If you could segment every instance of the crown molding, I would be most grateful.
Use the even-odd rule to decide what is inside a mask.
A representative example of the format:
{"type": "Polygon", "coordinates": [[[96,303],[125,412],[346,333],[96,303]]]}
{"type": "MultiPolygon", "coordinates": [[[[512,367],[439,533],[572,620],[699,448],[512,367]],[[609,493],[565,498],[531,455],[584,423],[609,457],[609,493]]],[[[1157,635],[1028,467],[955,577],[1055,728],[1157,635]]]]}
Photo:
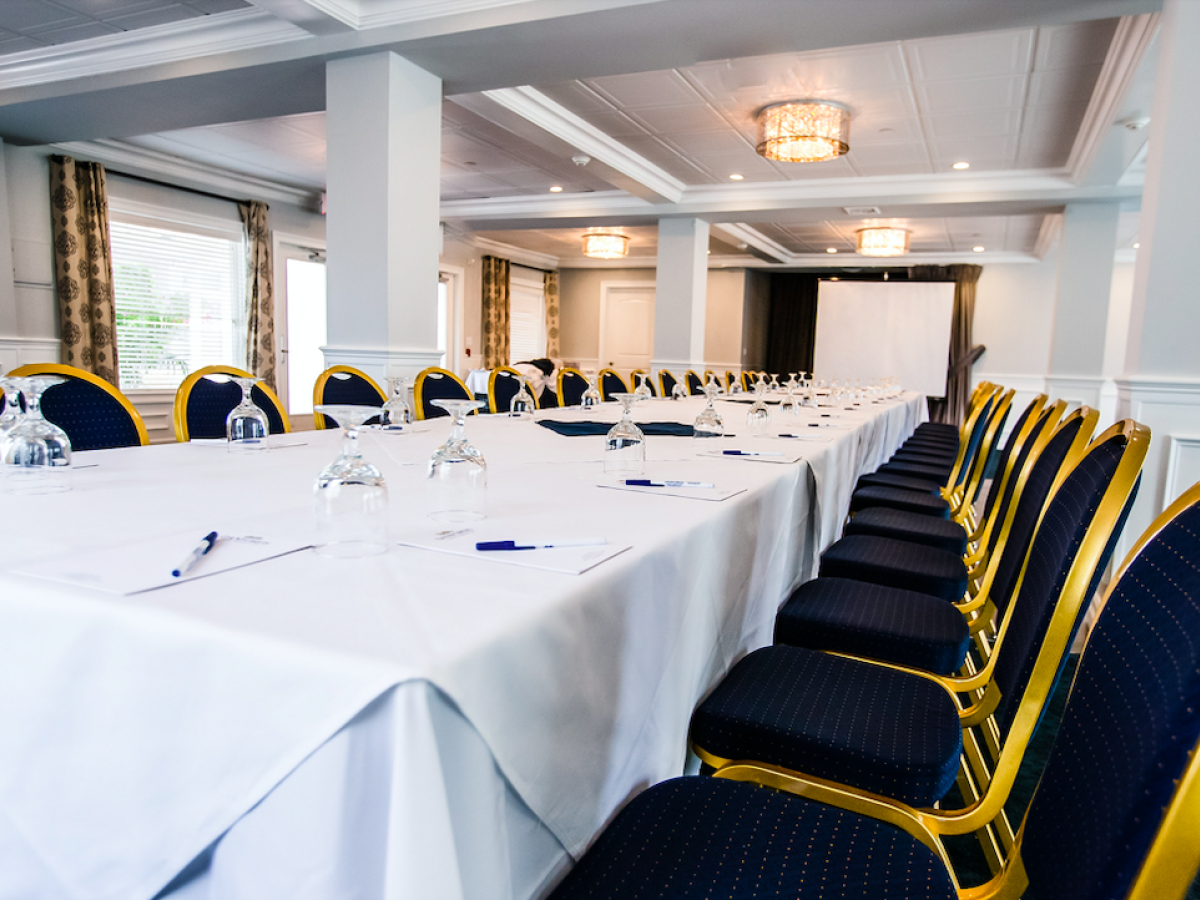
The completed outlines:
{"type": "Polygon", "coordinates": [[[560,262],[560,258],[552,255],[539,253],[501,242],[468,234],[460,234],[457,238],[486,253],[500,256],[514,263],[527,265],[535,268],[552,269],[558,269],[560,262]]]}
{"type": "Polygon", "coordinates": [[[1160,18],[1159,12],[1122,17],[1118,24],[1095,87],[1073,145],[1066,166],[1074,183],[1080,182],[1092,165],[1101,145],[1109,132],[1143,56],[1157,32],[1160,18]]]}
{"type": "Polygon", "coordinates": [[[529,86],[482,91],[486,98],[535,125],[583,153],[612,168],[646,188],[650,195],[649,199],[661,202],[679,202],[687,189],[685,184],[539,91],[529,86]]]}
{"type": "Polygon", "coordinates": [[[1065,217],[1060,212],[1044,216],[1035,242],[1034,255],[1040,260],[1045,258],[1057,241],[1061,233],[1065,217]]]}
{"type": "Polygon", "coordinates": [[[60,153],[101,163],[108,167],[126,171],[130,174],[226,196],[233,201],[248,198],[284,202],[315,210],[319,201],[320,191],[297,188],[277,182],[214,167],[114,140],[101,140],[90,142],[71,142],[48,145],[60,153]]]}
{"type": "Polygon", "coordinates": [[[265,11],[251,8],[212,15],[0,56],[0,90],[11,89],[97,76],[222,53],[268,46],[313,38],[305,29],[279,19],[265,11]]]}
{"type": "Polygon", "coordinates": [[[736,242],[744,244],[756,251],[755,255],[767,262],[787,263],[794,255],[783,246],[750,226],[742,223],[713,223],[712,229],[722,233],[736,242]]]}

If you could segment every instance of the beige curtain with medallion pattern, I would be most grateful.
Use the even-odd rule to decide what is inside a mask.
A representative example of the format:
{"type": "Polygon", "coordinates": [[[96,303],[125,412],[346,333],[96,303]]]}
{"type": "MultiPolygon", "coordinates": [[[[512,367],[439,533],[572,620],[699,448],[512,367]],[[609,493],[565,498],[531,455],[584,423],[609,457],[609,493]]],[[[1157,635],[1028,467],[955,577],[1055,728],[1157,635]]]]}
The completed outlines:
{"type": "Polygon", "coordinates": [[[546,358],[558,358],[560,351],[559,312],[559,300],[558,277],[557,272],[546,272],[544,282],[544,297],[546,316],[546,358]]]}
{"type": "Polygon", "coordinates": [[[484,349],[483,365],[489,369],[510,364],[510,261],[503,259],[484,255],[482,262],[482,310],[484,349]]]}
{"type": "Polygon", "coordinates": [[[67,156],[50,156],[50,187],[56,292],[60,324],[63,362],[94,374],[119,387],[112,271],[105,172],[102,164],[81,162],[67,156]]]}
{"type": "Polygon", "coordinates": [[[247,318],[246,364],[248,370],[260,378],[274,390],[276,386],[275,381],[274,324],[272,244],[267,218],[268,204],[257,201],[244,201],[237,204],[247,240],[247,284],[246,288],[247,318]]]}

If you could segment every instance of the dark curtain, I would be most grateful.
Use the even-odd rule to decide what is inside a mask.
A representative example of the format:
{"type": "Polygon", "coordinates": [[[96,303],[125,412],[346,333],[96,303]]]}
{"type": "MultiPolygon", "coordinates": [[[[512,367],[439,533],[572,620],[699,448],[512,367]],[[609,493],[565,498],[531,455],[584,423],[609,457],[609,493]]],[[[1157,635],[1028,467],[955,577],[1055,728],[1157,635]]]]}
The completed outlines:
{"type": "Polygon", "coordinates": [[[977,282],[983,270],[981,266],[970,265],[935,266],[919,265],[911,268],[910,281],[952,281],[956,284],[947,374],[947,389],[945,399],[929,399],[929,417],[935,421],[957,424],[964,418],[970,391],[971,367],[986,348],[973,346],[972,329],[977,282]]]}
{"type": "Polygon", "coordinates": [[[769,330],[765,370],[773,373],[812,372],[813,365],[819,276],[807,273],[771,273],[770,278],[769,330]]]}

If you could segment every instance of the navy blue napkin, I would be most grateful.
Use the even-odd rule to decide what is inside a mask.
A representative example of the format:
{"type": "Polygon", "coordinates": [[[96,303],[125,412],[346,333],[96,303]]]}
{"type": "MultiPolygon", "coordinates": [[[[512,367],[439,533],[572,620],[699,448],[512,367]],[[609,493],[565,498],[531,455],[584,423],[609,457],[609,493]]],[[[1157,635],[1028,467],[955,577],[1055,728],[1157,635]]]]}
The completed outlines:
{"type": "MultiPolygon", "coordinates": [[[[567,421],[539,419],[538,424],[564,436],[604,436],[611,430],[614,424],[591,421],[567,421]]],[[[694,437],[694,431],[692,425],[668,422],[660,422],[642,423],[638,422],[638,426],[646,436],[671,436],[694,437]]]]}

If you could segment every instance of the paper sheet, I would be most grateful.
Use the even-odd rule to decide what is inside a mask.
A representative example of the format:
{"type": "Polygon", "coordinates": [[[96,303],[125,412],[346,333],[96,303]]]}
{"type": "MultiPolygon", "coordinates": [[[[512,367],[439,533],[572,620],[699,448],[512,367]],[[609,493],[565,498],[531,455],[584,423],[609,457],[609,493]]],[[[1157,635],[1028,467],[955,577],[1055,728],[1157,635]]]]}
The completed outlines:
{"type": "Polygon", "coordinates": [[[789,464],[798,462],[804,458],[802,453],[791,451],[747,451],[745,452],[777,453],[781,455],[748,455],[744,456],[734,455],[727,455],[721,450],[711,450],[709,451],[700,451],[698,455],[721,459],[782,464],[789,464]]]}
{"type": "Polygon", "coordinates": [[[744,492],[746,488],[677,488],[641,486],[610,483],[597,483],[598,487],[623,491],[638,492],[665,496],[717,502],[723,501],[744,492]]]}
{"type": "Polygon", "coordinates": [[[630,549],[632,545],[625,542],[610,542],[603,545],[512,551],[477,551],[474,544],[484,541],[514,540],[550,543],[556,538],[563,539],[586,536],[570,534],[513,534],[511,529],[502,532],[492,526],[463,523],[457,527],[449,524],[442,530],[434,532],[427,529],[401,534],[396,542],[402,546],[520,566],[575,575],[581,574],[630,549]]]}

